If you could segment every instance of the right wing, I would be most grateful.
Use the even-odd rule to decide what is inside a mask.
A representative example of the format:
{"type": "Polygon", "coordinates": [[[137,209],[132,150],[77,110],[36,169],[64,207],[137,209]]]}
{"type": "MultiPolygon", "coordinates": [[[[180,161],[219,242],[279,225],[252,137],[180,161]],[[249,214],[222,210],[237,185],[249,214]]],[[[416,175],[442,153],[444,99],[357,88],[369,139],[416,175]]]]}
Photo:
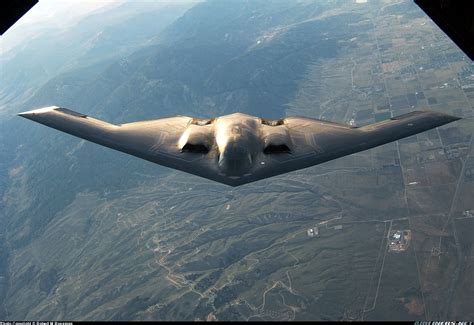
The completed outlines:
{"type": "Polygon", "coordinates": [[[252,175],[248,177],[247,181],[254,181],[312,166],[331,160],[365,150],[391,142],[458,120],[460,118],[441,113],[426,111],[416,111],[362,127],[354,127],[347,125],[315,119],[300,117],[290,117],[284,118],[284,125],[287,129],[291,140],[291,152],[264,155],[259,165],[252,171],[252,175]]]}

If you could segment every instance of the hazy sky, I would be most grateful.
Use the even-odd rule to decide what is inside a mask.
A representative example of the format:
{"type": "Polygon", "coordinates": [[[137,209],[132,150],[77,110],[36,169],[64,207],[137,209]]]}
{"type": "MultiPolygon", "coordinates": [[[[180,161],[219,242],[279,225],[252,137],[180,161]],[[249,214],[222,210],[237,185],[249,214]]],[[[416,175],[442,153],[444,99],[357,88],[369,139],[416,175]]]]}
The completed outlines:
{"type": "Polygon", "coordinates": [[[123,0],[40,0],[37,4],[15,23],[4,35],[0,37],[0,52],[5,53],[32,37],[39,31],[47,27],[50,27],[59,29],[65,26],[73,24],[80,19],[94,11],[108,6],[117,5],[124,2],[123,0]]]}
{"type": "Polygon", "coordinates": [[[149,2],[162,4],[198,2],[202,0],[106,0],[39,0],[39,2],[7,31],[4,35],[0,37],[0,53],[5,53],[33,37],[46,28],[62,29],[75,23],[84,17],[95,11],[102,9],[108,6],[117,6],[126,2],[149,2]]]}
{"type": "Polygon", "coordinates": [[[12,31],[16,27],[27,24],[50,21],[56,19],[58,23],[63,22],[69,23],[74,20],[90,12],[106,6],[119,3],[124,1],[112,0],[55,0],[40,0],[33,8],[20,19],[12,29],[12,31]]]}

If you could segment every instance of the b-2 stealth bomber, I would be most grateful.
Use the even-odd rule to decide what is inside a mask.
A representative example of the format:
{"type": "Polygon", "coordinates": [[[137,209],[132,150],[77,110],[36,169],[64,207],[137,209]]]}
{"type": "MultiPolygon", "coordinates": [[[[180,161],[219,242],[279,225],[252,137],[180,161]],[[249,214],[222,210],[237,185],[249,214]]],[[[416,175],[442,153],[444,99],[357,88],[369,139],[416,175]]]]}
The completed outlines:
{"type": "Polygon", "coordinates": [[[269,120],[240,113],[236,113],[209,119],[200,119],[184,116],[180,116],[115,125],[60,107],[52,106],[21,113],[19,115],[45,125],[101,145],[133,155],[152,162],[229,185],[236,186],[315,165],[391,142],[458,120],[459,118],[442,113],[429,111],[415,111],[362,127],[358,127],[327,121],[302,117],[287,117],[276,120],[269,120]]]}

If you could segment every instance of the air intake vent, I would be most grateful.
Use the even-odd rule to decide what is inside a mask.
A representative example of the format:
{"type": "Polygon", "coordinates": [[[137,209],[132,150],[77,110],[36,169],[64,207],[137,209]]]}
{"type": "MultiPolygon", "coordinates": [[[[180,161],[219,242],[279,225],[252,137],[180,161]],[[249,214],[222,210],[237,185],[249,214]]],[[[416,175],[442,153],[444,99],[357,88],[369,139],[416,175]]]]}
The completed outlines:
{"type": "Polygon", "coordinates": [[[277,126],[285,124],[285,123],[284,119],[273,120],[261,119],[261,123],[265,125],[272,126],[277,126]]]}
{"type": "Polygon", "coordinates": [[[181,150],[181,152],[199,153],[203,154],[207,154],[209,151],[209,150],[205,145],[201,144],[194,144],[186,143],[181,150]]]}
{"type": "Polygon", "coordinates": [[[277,145],[271,145],[271,144],[264,148],[264,154],[275,154],[286,153],[290,153],[290,149],[287,145],[283,144],[277,145]]]}
{"type": "Polygon", "coordinates": [[[194,118],[191,120],[191,124],[196,125],[203,126],[211,124],[214,122],[214,119],[200,119],[194,118]]]}

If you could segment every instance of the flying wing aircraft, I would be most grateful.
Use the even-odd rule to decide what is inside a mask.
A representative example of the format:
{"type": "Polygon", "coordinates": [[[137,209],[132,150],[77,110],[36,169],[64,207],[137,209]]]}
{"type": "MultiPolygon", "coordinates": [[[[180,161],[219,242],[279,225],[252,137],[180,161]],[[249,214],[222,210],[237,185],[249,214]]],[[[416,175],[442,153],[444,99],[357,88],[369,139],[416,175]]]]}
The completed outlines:
{"type": "Polygon", "coordinates": [[[334,159],[394,141],[458,120],[460,118],[441,113],[429,111],[416,111],[362,127],[358,127],[305,117],[288,117],[277,120],[268,120],[240,113],[232,114],[210,119],[200,119],[184,116],[180,116],[115,125],[61,107],[51,106],[22,113],[18,115],[95,143],[142,158],[161,165],[196,175],[229,185],[236,186],[319,164],[334,159]]]}

